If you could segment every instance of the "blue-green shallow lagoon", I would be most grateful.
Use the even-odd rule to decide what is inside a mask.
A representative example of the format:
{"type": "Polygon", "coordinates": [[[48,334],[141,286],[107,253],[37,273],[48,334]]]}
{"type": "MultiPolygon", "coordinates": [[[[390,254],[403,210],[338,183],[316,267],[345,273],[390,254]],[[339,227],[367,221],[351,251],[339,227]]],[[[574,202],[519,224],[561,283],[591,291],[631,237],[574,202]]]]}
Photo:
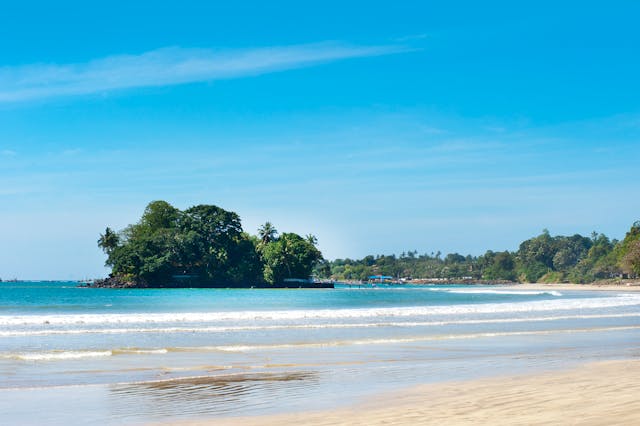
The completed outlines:
{"type": "Polygon", "coordinates": [[[330,290],[190,289],[124,290],[81,288],[70,282],[0,283],[0,424],[83,424],[94,421],[104,424],[134,424],[146,422],[311,409],[351,403],[372,393],[422,383],[555,368],[592,360],[637,357],[640,353],[640,293],[569,291],[565,292],[517,291],[499,287],[443,286],[352,288],[347,286],[330,290]]]}

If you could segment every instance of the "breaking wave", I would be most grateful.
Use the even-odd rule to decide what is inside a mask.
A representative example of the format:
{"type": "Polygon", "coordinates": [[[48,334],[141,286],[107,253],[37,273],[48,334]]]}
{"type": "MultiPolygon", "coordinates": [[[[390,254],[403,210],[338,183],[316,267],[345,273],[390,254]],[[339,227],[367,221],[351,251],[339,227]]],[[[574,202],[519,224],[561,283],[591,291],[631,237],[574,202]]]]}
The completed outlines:
{"type": "Polygon", "coordinates": [[[561,315],[538,317],[525,317],[474,319],[447,320],[435,321],[396,321],[361,323],[324,323],[263,325],[245,326],[211,326],[181,327],[97,328],[50,329],[28,330],[6,330],[0,331],[0,337],[37,336],[60,335],[105,334],[164,333],[217,333],[306,329],[331,329],[393,327],[420,327],[462,325],[499,324],[533,322],[542,322],[584,319],[604,319],[640,317],[640,313],[622,313],[620,314],[596,314],[574,315],[561,315]]]}
{"type": "Polygon", "coordinates": [[[276,320],[331,319],[385,318],[420,317],[438,315],[496,314],[511,313],[530,313],[550,311],[566,311],[631,306],[640,305],[640,294],[620,294],[615,296],[605,297],[557,299],[525,302],[471,304],[457,305],[369,308],[329,309],[295,310],[251,311],[159,313],[84,314],[64,314],[0,316],[0,326],[27,326],[32,325],[59,326],[85,324],[103,326],[107,325],[140,324],[211,323],[219,321],[276,320]]]}

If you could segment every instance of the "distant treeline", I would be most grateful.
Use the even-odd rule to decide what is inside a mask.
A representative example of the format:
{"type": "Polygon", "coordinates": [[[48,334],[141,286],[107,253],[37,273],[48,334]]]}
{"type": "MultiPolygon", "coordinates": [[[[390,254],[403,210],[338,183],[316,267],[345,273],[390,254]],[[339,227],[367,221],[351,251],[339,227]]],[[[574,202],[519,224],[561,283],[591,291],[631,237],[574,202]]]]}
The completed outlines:
{"type": "Polygon", "coordinates": [[[254,236],[244,232],[238,214],[213,205],[197,205],[182,211],[162,200],[149,203],[139,221],[118,232],[107,227],[97,242],[107,255],[106,265],[113,269],[107,285],[149,287],[176,286],[217,286],[246,287],[254,285],[279,284],[291,279],[304,280],[312,276],[337,280],[366,280],[371,276],[381,275],[396,278],[463,280],[462,279],[533,282],[568,282],[583,283],[623,276],[640,277],[640,221],[634,223],[622,241],[612,240],[603,234],[594,233],[589,237],[576,234],[572,236],[551,236],[548,231],[521,243],[517,251],[487,252],[480,256],[435,253],[419,255],[415,250],[396,255],[367,256],[359,260],[343,259],[325,260],[316,246],[318,241],[311,234],[304,237],[294,233],[278,233],[272,224],[267,221],[254,236]]]}
{"type": "Polygon", "coordinates": [[[305,279],[310,278],[314,265],[322,259],[322,253],[316,248],[317,240],[313,235],[302,237],[294,233],[278,233],[271,223],[267,222],[260,228],[257,237],[244,232],[238,214],[213,205],[197,205],[182,211],[163,201],[152,201],[146,208],[139,222],[117,232],[108,227],[98,240],[98,244],[107,255],[106,265],[112,268],[111,276],[104,285],[141,287],[216,286],[245,287],[266,284],[278,284],[290,279],[305,279]]]}
{"type": "Polygon", "coordinates": [[[634,223],[622,241],[612,240],[603,234],[594,233],[589,237],[576,234],[572,236],[551,236],[546,229],[538,236],[522,242],[517,251],[487,252],[480,256],[464,256],[454,252],[443,257],[440,252],[419,255],[417,251],[404,252],[400,256],[392,255],[367,256],[360,260],[338,259],[331,261],[321,261],[316,267],[316,274],[320,276],[329,276],[338,280],[367,280],[369,276],[382,275],[396,278],[431,279],[439,278],[453,280],[468,278],[479,280],[502,280],[526,282],[563,282],[586,283],[598,280],[625,276],[633,278],[640,276],[640,221],[634,223]]]}

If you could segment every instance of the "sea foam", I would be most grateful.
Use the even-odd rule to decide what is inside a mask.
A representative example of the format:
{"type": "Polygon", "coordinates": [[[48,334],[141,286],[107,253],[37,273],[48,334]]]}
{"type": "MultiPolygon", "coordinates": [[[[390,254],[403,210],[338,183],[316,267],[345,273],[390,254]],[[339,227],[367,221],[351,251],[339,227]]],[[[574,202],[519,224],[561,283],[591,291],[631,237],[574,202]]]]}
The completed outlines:
{"type": "Polygon", "coordinates": [[[3,353],[2,358],[10,358],[25,361],[49,361],[72,360],[91,358],[95,358],[108,357],[112,355],[112,351],[108,350],[104,351],[60,351],[36,352],[26,353],[4,354],[3,353]]]}
{"type": "Polygon", "coordinates": [[[202,312],[105,314],[64,314],[0,316],[0,326],[43,325],[48,326],[85,324],[90,325],[183,323],[210,323],[220,321],[246,321],[320,319],[347,319],[389,317],[423,317],[445,315],[487,314],[504,313],[520,313],[608,308],[640,305],[640,294],[620,294],[615,296],[588,298],[575,298],[522,302],[473,304],[458,305],[371,308],[291,310],[254,311],[202,312]]]}
{"type": "Polygon", "coordinates": [[[123,334],[150,333],[163,334],[186,333],[217,333],[285,330],[312,329],[374,328],[379,327],[425,327],[459,325],[501,324],[531,322],[544,322],[568,320],[629,318],[640,317],[640,313],[627,313],[611,314],[559,315],[536,317],[520,317],[448,320],[432,321],[390,321],[359,323],[317,323],[295,324],[259,325],[245,326],[219,326],[145,327],[101,328],[71,328],[53,329],[49,328],[34,330],[0,330],[0,337],[15,337],[38,336],[97,334],[123,334]]]}

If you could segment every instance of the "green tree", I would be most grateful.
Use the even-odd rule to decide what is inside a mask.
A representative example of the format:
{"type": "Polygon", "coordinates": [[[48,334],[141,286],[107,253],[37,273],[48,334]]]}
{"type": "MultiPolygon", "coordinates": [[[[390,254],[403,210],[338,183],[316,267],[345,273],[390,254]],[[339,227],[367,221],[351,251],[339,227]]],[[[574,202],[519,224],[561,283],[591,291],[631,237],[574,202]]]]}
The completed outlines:
{"type": "Polygon", "coordinates": [[[559,236],[554,238],[554,247],[555,253],[553,257],[553,269],[556,271],[561,271],[565,272],[577,264],[580,260],[586,256],[593,243],[592,239],[577,234],[570,237],[563,237],[559,236]]]}
{"type": "Polygon", "coordinates": [[[211,205],[197,205],[184,211],[180,223],[181,234],[185,236],[181,250],[181,258],[184,263],[184,268],[188,273],[197,275],[205,282],[231,283],[235,282],[230,271],[243,261],[241,250],[238,246],[243,239],[240,218],[236,213],[227,211],[217,206],[211,205]]]}
{"type": "Polygon", "coordinates": [[[450,265],[458,263],[462,263],[466,261],[466,257],[457,253],[450,253],[449,255],[448,253],[444,260],[445,264],[450,265]]]}
{"type": "Polygon", "coordinates": [[[622,267],[625,272],[633,276],[640,276],[640,240],[637,240],[630,243],[621,261],[622,267]]]}
{"type": "Polygon", "coordinates": [[[608,278],[619,272],[619,268],[616,266],[617,261],[613,251],[616,244],[615,240],[611,241],[606,235],[593,232],[591,238],[591,246],[588,251],[573,268],[569,273],[569,281],[577,283],[587,283],[599,279],[608,278]]]}
{"type": "Polygon", "coordinates": [[[110,227],[106,227],[104,234],[100,234],[98,241],[98,245],[109,257],[115,248],[116,249],[120,241],[118,235],[110,227]]]}
{"type": "Polygon", "coordinates": [[[212,205],[200,205],[192,207],[182,212],[163,201],[153,201],[146,208],[139,222],[126,228],[118,236],[109,227],[100,237],[98,243],[108,255],[107,264],[112,266],[112,274],[122,279],[142,286],[213,285],[247,286],[262,280],[262,265],[256,251],[256,242],[242,231],[240,219],[237,214],[212,205]]]}
{"type": "Polygon", "coordinates": [[[496,253],[488,252],[484,255],[488,258],[488,264],[484,270],[483,277],[490,280],[507,280],[512,281],[516,280],[515,261],[513,255],[506,251],[496,253]]]}
{"type": "Polygon", "coordinates": [[[112,265],[112,273],[130,279],[141,285],[168,285],[170,277],[175,271],[174,230],[164,229],[159,229],[152,233],[144,233],[134,230],[129,232],[134,237],[129,237],[112,251],[107,262],[112,265]]]}
{"type": "Polygon", "coordinates": [[[295,233],[284,233],[276,240],[272,241],[265,245],[262,251],[262,256],[264,263],[264,278],[269,284],[280,283],[289,278],[304,279],[309,278],[316,263],[322,259],[320,251],[311,243],[295,233]]]}
{"type": "Polygon", "coordinates": [[[640,221],[636,221],[626,234],[624,239],[619,243],[615,250],[619,265],[625,273],[635,276],[640,275],[640,221]]]}
{"type": "Polygon", "coordinates": [[[159,200],[150,202],[146,207],[139,224],[142,227],[147,228],[148,231],[153,232],[160,229],[171,229],[177,226],[180,215],[180,211],[165,201],[159,200]]]}
{"type": "Polygon", "coordinates": [[[313,246],[317,246],[318,242],[317,237],[311,234],[307,234],[305,237],[306,241],[313,245],[313,246]]]}
{"type": "Polygon", "coordinates": [[[258,229],[258,235],[262,244],[265,245],[274,240],[277,239],[278,232],[271,222],[268,221],[258,229]]]}

